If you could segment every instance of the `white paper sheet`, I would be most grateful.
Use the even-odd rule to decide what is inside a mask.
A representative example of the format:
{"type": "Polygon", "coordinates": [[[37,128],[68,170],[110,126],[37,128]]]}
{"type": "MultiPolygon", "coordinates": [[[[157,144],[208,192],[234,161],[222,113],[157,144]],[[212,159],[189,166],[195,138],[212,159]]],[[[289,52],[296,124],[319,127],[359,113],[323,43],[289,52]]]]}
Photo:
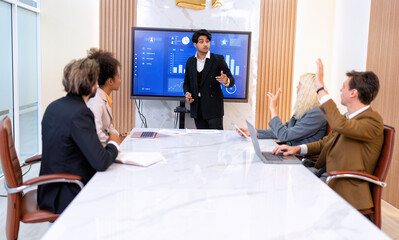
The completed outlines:
{"type": "Polygon", "coordinates": [[[164,160],[164,158],[160,152],[120,152],[117,157],[116,161],[126,164],[128,164],[145,167],[152,165],[163,160],[164,160]]]}
{"type": "Polygon", "coordinates": [[[220,130],[206,129],[186,129],[186,132],[189,134],[221,134],[221,131],[220,130]]]}

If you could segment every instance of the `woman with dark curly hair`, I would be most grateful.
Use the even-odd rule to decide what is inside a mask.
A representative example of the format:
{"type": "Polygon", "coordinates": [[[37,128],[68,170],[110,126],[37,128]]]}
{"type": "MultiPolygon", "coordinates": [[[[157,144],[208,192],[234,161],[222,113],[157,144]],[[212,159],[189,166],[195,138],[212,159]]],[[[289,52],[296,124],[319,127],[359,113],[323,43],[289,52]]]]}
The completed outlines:
{"type": "MultiPolygon", "coordinates": [[[[93,113],[95,117],[95,123],[98,136],[104,147],[109,137],[110,132],[114,132],[119,134],[113,125],[113,118],[111,109],[112,101],[110,95],[112,91],[118,91],[121,83],[119,76],[118,68],[120,67],[120,63],[117,59],[113,57],[112,53],[92,48],[88,52],[88,58],[95,60],[99,64],[100,68],[100,73],[98,79],[98,86],[95,97],[91,98],[88,102],[88,106],[93,113]]],[[[125,133],[120,135],[124,138],[127,134],[125,133]]]]}

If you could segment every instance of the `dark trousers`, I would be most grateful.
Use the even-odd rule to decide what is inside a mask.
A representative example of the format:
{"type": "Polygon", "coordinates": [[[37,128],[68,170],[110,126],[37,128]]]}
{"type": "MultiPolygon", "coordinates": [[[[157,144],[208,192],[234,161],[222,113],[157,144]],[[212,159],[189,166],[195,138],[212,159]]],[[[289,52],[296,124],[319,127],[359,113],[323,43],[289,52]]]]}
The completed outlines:
{"type": "Polygon", "coordinates": [[[200,101],[198,102],[197,113],[197,118],[193,119],[195,120],[195,124],[197,129],[214,129],[223,130],[223,117],[217,118],[207,119],[203,119],[202,114],[202,107],[200,101]]]}
{"type": "Polygon", "coordinates": [[[197,129],[214,129],[223,130],[223,117],[219,118],[209,119],[196,118],[193,120],[195,120],[195,124],[197,129]]]}

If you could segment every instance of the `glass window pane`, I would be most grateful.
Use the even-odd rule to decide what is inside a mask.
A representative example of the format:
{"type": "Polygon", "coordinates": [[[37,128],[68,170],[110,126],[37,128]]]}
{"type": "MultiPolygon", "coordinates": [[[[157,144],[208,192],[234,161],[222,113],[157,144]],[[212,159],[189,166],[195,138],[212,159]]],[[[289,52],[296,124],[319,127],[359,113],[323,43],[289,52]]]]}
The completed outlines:
{"type": "Polygon", "coordinates": [[[37,7],[37,0],[19,0],[19,2],[26,4],[33,7],[37,7]]]}
{"type": "Polygon", "coordinates": [[[37,153],[38,153],[38,85],[37,40],[37,17],[36,13],[22,8],[18,8],[18,70],[19,92],[19,114],[20,120],[19,124],[20,138],[20,161],[37,153]]]}
{"type": "MultiPolygon", "coordinates": [[[[0,93],[1,98],[0,105],[0,119],[2,119],[8,115],[13,122],[13,95],[12,72],[12,46],[11,23],[11,5],[7,3],[0,1],[0,54],[0,84],[1,82],[0,93]]],[[[0,167],[0,175],[2,175],[1,165],[0,167]]]]}

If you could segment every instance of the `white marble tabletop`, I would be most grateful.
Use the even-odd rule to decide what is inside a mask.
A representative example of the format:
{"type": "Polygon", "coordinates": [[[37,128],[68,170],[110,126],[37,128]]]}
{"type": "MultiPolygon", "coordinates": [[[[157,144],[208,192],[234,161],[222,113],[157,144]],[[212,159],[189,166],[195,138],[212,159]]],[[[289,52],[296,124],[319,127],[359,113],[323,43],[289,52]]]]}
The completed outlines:
{"type": "MultiPolygon", "coordinates": [[[[121,144],[121,151],[160,151],[166,160],[145,168],[130,165],[112,164],[106,172],[98,172],[53,225],[42,239],[48,240],[59,239],[177,239],[389,239],[386,235],[360,214],[331,189],[301,165],[278,165],[264,164],[255,156],[251,143],[232,131],[224,131],[220,134],[190,134],[175,136],[161,135],[154,139],[134,139],[129,137],[121,144]]],[[[272,140],[260,140],[261,146],[265,149],[273,148],[275,144],[272,140]]]]}

